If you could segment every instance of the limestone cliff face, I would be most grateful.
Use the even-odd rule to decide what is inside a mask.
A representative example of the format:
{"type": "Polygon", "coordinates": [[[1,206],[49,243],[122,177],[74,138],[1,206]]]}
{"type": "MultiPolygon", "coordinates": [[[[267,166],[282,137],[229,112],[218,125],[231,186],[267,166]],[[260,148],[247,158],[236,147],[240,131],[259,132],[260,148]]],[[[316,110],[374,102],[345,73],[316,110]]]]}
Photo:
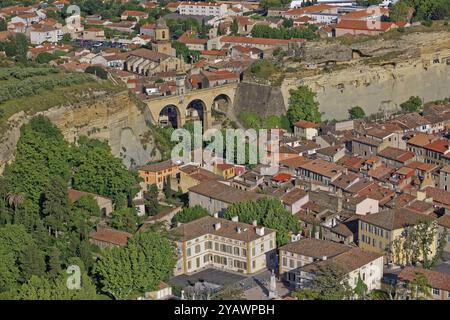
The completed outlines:
{"type": "MultiPolygon", "coordinates": [[[[147,123],[148,119],[145,109],[140,108],[131,96],[125,91],[114,95],[99,95],[95,97],[89,97],[85,103],[58,107],[50,109],[43,113],[61,130],[64,136],[69,142],[74,143],[82,135],[108,142],[114,155],[121,158],[127,167],[144,164],[150,161],[160,160],[160,154],[154,145],[154,141],[143,138],[149,130],[147,123]]],[[[6,139],[0,144],[0,171],[4,169],[4,164],[13,159],[14,151],[20,135],[20,127],[29,121],[31,117],[22,113],[10,118],[11,128],[5,135],[6,139]]]]}
{"type": "MultiPolygon", "coordinates": [[[[302,85],[308,86],[317,93],[317,99],[320,104],[320,110],[323,114],[323,119],[343,119],[348,117],[348,109],[359,104],[365,111],[367,115],[380,112],[392,112],[398,110],[400,104],[405,101],[411,96],[420,96],[424,102],[432,101],[450,97],[450,65],[442,58],[438,64],[416,58],[399,64],[371,65],[364,65],[352,66],[339,71],[302,78],[286,78],[281,88],[286,106],[288,105],[289,95],[289,90],[302,85]]],[[[450,50],[447,55],[450,57],[450,50]]]]}
{"type": "Polygon", "coordinates": [[[393,40],[376,39],[355,44],[345,45],[323,42],[315,42],[309,43],[302,48],[301,57],[301,63],[291,63],[288,70],[299,69],[303,71],[287,73],[281,88],[284,100],[284,105],[288,106],[289,90],[302,85],[308,86],[317,93],[317,98],[324,119],[343,119],[348,117],[348,109],[359,104],[367,114],[390,112],[398,110],[400,104],[405,101],[411,96],[419,96],[426,102],[437,100],[450,97],[450,32],[429,33],[412,33],[393,40]]]}

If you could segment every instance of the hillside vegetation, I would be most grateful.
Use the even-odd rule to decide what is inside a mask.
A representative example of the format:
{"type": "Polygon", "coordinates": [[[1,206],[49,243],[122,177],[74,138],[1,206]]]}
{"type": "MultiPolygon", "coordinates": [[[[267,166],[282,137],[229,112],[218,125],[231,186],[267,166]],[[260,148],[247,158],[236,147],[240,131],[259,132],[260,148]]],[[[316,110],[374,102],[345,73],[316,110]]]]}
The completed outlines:
{"type": "Polygon", "coordinates": [[[9,67],[0,69],[0,133],[5,132],[8,128],[8,119],[15,114],[22,111],[29,116],[49,109],[57,106],[84,102],[90,98],[94,92],[117,92],[124,89],[114,85],[108,81],[98,79],[93,76],[88,74],[69,72],[65,72],[53,67],[9,67]]]}

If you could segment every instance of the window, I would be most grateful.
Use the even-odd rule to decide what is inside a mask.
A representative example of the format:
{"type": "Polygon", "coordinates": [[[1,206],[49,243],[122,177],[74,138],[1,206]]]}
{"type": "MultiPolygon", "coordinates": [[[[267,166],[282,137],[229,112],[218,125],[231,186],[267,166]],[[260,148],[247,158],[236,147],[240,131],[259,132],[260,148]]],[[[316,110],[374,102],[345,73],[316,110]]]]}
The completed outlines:
{"type": "Polygon", "coordinates": [[[205,248],[208,249],[212,249],[212,242],[211,241],[207,241],[205,245],[205,248]]]}
{"type": "Polygon", "coordinates": [[[234,255],[238,255],[239,257],[239,248],[238,247],[234,247],[234,255]]]}
{"type": "Polygon", "coordinates": [[[191,248],[187,248],[186,252],[187,256],[191,256],[191,248]]]}
{"type": "Polygon", "coordinates": [[[200,245],[196,245],[195,248],[195,252],[197,255],[200,251],[200,245]]]}
{"type": "Polygon", "coordinates": [[[260,248],[262,253],[263,251],[264,253],[264,243],[262,243],[260,248]]]}
{"type": "Polygon", "coordinates": [[[191,267],[191,261],[188,261],[188,269],[191,269],[192,265],[191,267]]]}
{"type": "Polygon", "coordinates": [[[252,261],[252,268],[255,269],[256,267],[256,261],[252,261]]]}
{"type": "Polygon", "coordinates": [[[196,267],[199,268],[200,266],[200,258],[196,258],[196,267]]]}
{"type": "Polygon", "coordinates": [[[291,268],[295,268],[295,261],[291,259],[289,261],[289,267],[291,268]]]}
{"type": "Polygon", "coordinates": [[[434,288],[432,290],[433,295],[439,295],[440,293],[440,289],[434,288]]]}
{"type": "Polygon", "coordinates": [[[255,247],[253,247],[252,250],[252,256],[255,256],[256,252],[255,247]]]}

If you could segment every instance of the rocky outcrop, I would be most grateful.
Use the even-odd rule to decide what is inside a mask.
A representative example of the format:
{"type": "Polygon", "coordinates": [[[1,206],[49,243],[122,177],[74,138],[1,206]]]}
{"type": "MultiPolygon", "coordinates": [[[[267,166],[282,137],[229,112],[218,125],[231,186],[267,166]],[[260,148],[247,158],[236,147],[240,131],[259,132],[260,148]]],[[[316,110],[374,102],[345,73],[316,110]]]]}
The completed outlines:
{"type": "MultiPolygon", "coordinates": [[[[108,142],[114,155],[121,158],[127,167],[145,164],[150,161],[158,161],[161,156],[152,139],[144,138],[152,135],[145,134],[150,130],[148,124],[149,118],[147,110],[139,106],[138,102],[126,91],[112,95],[100,95],[86,99],[85,103],[74,105],[68,105],[50,109],[42,113],[50,119],[62,132],[64,136],[69,142],[74,143],[82,135],[108,142]]],[[[5,164],[13,159],[14,151],[20,135],[20,127],[30,120],[32,116],[19,113],[9,119],[10,129],[5,134],[6,139],[0,144],[0,171],[2,171],[5,164]]]]}
{"type": "Polygon", "coordinates": [[[348,117],[348,110],[352,107],[358,105],[364,109],[366,114],[395,112],[399,109],[399,105],[411,96],[420,96],[425,103],[450,97],[450,32],[427,32],[425,33],[411,33],[392,40],[385,40],[381,38],[358,42],[354,39],[355,43],[346,45],[334,42],[330,43],[326,41],[308,43],[302,48],[301,61],[286,62],[286,68],[291,71],[286,75],[281,88],[285,106],[288,106],[289,90],[304,84],[316,92],[321,111],[324,119],[343,119],[348,117]]]}

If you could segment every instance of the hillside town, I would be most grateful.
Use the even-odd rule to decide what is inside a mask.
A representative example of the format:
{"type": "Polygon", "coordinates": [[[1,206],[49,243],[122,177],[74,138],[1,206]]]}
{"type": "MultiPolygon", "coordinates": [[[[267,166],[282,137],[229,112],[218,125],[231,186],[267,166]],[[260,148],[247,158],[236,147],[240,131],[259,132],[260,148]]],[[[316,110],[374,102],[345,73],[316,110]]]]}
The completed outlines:
{"type": "MultiPolygon", "coordinates": [[[[320,91],[328,90],[318,82],[296,82],[286,90],[281,89],[288,73],[298,78],[330,74],[355,65],[371,66],[376,63],[392,73],[386,81],[403,81],[394,70],[417,56],[424,73],[439,68],[442,79],[450,78],[450,0],[436,0],[437,6],[418,7],[410,0],[361,1],[343,0],[186,1],[114,0],[97,1],[57,0],[9,0],[0,6],[0,196],[0,300],[280,300],[401,300],[450,300],[450,90],[436,90],[440,99],[429,99],[411,89],[400,97],[409,97],[388,110],[384,91],[379,88],[375,98],[380,100],[378,110],[350,103],[340,118],[327,115],[337,102],[319,100],[320,91]],[[382,47],[393,39],[406,47],[404,37],[435,33],[443,33],[445,47],[430,53],[418,45],[420,53],[382,47]],[[381,47],[379,56],[351,46],[348,60],[341,61],[325,50],[326,60],[310,54],[313,45],[370,45],[374,41],[381,47]],[[183,158],[173,157],[178,129],[190,134],[183,158]],[[70,288],[71,267],[79,271],[82,287],[70,288]],[[227,143],[218,147],[206,133],[226,135],[227,143]],[[231,130],[244,132],[228,145],[231,130]],[[245,89],[258,87],[255,101],[245,89]],[[244,160],[229,152],[245,153],[244,160]]],[[[359,89],[372,86],[351,79],[359,89]]],[[[342,93],[346,86],[343,82],[332,89],[342,93]]],[[[424,80],[425,90],[433,90],[424,80]]]]}

